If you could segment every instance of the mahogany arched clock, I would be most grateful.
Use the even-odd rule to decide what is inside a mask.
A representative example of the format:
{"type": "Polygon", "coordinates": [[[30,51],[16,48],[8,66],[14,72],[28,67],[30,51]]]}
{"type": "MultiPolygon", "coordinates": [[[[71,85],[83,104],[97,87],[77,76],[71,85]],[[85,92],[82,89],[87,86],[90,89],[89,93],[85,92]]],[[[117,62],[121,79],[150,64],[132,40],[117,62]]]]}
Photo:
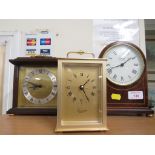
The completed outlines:
{"type": "Polygon", "coordinates": [[[101,52],[99,56],[99,58],[107,58],[106,70],[107,78],[107,98],[108,110],[108,114],[113,115],[152,115],[154,111],[149,108],[148,99],[147,73],[146,66],[146,60],[144,55],[142,51],[139,47],[132,43],[124,41],[118,41],[110,44],[105,47],[101,52]]]}

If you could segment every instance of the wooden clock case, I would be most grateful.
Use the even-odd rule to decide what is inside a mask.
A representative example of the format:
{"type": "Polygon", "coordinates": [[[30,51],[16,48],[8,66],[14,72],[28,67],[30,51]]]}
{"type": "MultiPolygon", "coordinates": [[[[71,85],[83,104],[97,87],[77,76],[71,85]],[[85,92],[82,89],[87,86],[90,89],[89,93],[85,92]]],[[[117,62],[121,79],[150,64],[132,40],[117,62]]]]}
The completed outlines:
{"type": "Polygon", "coordinates": [[[150,116],[154,114],[154,111],[149,107],[148,98],[148,92],[147,77],[147,73],[146,60],[144,55],[140,48],[130,42],[118,41],[119,42],[114,42],[106,46],[101,52],[99,56],[99,58],[103,58],[106,51],[111,47],[115,45],[127,44],[132,46],[138,50],[141,54],[143,58],[145,65],[142,75],[139,80],[128,86],[120,86],[113,83],[107,79],[107,100],[108,114],[111,115],[143,115],[150,116]],[[139,100],[129,100],[128,97],[128,92],[130,91],[142,91],[143,93],[143,99],[139,100]],[[113,100],[111,97],[112,94],[120,94],[121,96],[121,100],[113,100]]]}
{"type": "Polygon", "coordinates": [[[57,108],[42,108],[44,107],[38,108],[18,108],[18,96],[19,78],[19,71],[21,66],[26,66],[35,67],[39,66],[44,67],[56,67],[57,69],[57,58],[51,57],[46,57],[39,56],[35,57],[19,57],[15,59],[11,59],[8,61],[14,65],[14,73],[13,90],[13,104],[12,108],[7,111],[7,114],[28,115],[26,114],[31,115],[56,115],[57,110],[55,109],[57,108]]]}

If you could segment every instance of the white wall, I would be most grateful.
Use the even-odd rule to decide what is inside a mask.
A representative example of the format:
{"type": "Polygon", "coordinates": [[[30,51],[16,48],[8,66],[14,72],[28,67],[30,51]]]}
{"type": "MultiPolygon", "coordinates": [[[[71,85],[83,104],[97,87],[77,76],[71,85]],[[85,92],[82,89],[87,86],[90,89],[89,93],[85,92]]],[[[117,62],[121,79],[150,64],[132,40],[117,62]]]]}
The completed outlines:
{"type": "MultiPolygon", "coordinates": [[[[47,29],[54,34],[52,39],[54,46],[54,51],[53,56],[62,57],[66,57],[66,52],[71,51],[76,51],[80,50],[93,51],[92,42],[92,20],[73,20],[68,20],[64,19],[60,20],[27,20],[23,19],[25,20],[0,20],[0,31],[11,31],[28,32],[33,32],[39,29],[47,29]]],[[[21,55],[19,56],[22,56],[22,52],[21,55]]]]}
{"type": "MultiPolygon", "coordinates": [[[[27,19],[29,20],[23,19],[19,20],[15,19],[11,20],[7,19],[9,20],[0,20],[0,31],[17,31],[21,33],[22,34],[26,32],[28,33],[37,31],[38,30],[43,29],[47,29],[52,33],[53,33],[52,39],[53,45],[53,51],[52,55],[54,56],[61,57],[66,57],[66,53],[69,51],[79,51],[77,50],[93,51],[93,20],[89,19],[45,19],[47,20],[41,19],[27,19]]],[[[145,41],[144,24],[144,20],[139,20],[139,24],[140,30],[139,34],[140,42],[139,44],[145,55],[145,41]]],[[[19,56],[23,56],[24,54],[21,47],[21,52],[19,56]]],[[[23,45],[21,41],[20,46],[23,45]]]]}

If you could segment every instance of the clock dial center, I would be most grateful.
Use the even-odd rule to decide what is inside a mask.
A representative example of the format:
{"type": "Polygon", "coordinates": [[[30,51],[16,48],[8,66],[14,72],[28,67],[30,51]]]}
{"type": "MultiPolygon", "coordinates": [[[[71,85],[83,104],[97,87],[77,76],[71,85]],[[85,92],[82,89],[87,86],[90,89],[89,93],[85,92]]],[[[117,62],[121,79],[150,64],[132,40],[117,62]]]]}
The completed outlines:
{"type": "Polygon", "coordinates": [[[79,89],[80,87],[80,90],[84,90],[84,85],[80,85],[79,89]]]}

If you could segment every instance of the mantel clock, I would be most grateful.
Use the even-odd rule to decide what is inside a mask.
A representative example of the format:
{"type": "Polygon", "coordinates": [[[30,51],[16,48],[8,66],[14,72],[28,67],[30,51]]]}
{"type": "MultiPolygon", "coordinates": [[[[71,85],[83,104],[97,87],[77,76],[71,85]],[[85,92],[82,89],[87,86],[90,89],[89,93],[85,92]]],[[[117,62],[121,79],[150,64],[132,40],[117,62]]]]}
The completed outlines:
{"type": "Polygon", "coordinates": [[[56,115],[57,92],[57,58],[49,57],[20,57],[18,58],[9,60],[14,66],[14,73],[13,94],[13,107],[6,112],[9,114],[47,114],[45,115],[51,114],[56,115]]]}
{"type": "Polygon", "coordinates": [[[92,131],[107,130],[106,117],[107,113],[106,104],[106,87],[105,64],[105,59],[74,59],[68,58],[70,59],[58,59],[58,92],[57,119],[57,125],[56,130],[57,132],[70,131],[92,131]]]}
{"type": "Polygon", "coordinates": [[[101,52],[99,56],[99,58],[107,58],[106,70],[107,80],[107,94],[108,114],[115,115],[144,115],[142,114],[148,115],[152,115],[154,111],[150,109],[148,103],[148,93],[147,80],[146,61],[145,57],[143,53],[140,48],[133,44],[129,42],[122,41],[118,41],[110,44],[104,48],[101,52]]]}

